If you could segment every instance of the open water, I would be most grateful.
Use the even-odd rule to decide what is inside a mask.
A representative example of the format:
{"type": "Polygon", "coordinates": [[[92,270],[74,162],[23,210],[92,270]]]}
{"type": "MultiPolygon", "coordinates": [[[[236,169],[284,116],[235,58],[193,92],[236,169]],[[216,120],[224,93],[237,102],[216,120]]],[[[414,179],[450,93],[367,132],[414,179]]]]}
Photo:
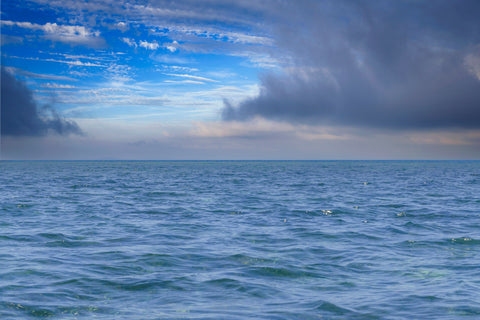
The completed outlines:
{"type": "Polygon", "coordinates": [[[409,319],[480,319],[480,162],[476,161],[394,161],[232,162],[228,161],[182,162],[0,162],[0,319],[409,319]]]}

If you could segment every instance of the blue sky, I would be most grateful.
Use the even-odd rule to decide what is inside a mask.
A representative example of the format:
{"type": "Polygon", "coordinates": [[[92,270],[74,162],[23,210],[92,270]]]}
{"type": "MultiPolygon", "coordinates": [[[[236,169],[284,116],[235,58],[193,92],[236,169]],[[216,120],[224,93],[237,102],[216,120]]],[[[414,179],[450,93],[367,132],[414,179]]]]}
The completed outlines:
{"type": "Polygon", "coordinates": [[[2,1],[2,158],[8,159],[480,159],[480,35],[478,19],[480,7],[477,1],[366,1],[359,3],[348,1],[140,1],[88,1],[58,0],[2,1]]]}

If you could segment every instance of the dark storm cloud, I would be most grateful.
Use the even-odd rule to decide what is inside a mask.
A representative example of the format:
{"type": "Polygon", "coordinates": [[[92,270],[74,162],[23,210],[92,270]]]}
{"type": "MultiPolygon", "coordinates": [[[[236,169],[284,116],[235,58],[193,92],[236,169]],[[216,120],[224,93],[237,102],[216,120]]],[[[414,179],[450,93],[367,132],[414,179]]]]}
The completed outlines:
{"type": "Polygon", "coordinates": [[[57,113],[53,108],[46,106],[39,108],[34,100],[32,93],[23,83],[7,72],[1,67],[1,134],[8,136],[42,136],[52,132],[60,135],[75,134],[83,133],[76,123],[62,118],[57,113]]]}
{"type": "Polygon", "coordinates": [[[284,73],[271,73],[262,76],[260,94],[235,106],[225,103],[222,115],[224,120],[245,120],[256,116],[285,121],[316,124],[336,124],[385,128],[480,128],[480,22],[480,1],[340,1],[300,1],[280,3],[269,15],[274,23],[276,44],[284,54],[283,61],[288,61],[284,73]]]}

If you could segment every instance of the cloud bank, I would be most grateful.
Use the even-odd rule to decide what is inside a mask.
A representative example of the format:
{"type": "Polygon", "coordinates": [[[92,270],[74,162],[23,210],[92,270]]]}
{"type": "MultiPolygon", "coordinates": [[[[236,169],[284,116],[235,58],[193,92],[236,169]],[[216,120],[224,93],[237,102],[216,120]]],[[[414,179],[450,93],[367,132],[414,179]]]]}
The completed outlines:
{"type": "Polygon", "coordinates": [[[1,70],[1,135],[10,136],[43,136],[52,133],[60,135],[77,134],[82,134],[82,131],[74,121],[63,119],[52,107],[46,106],[39,108],[34,100],[32,93],[25,85],[10,74],[2,67],[1,70]]]}
{"type": "Polygon", "coordinates": [[[366,1],[336,1],[300,1],[279,3],[270,13],[276,44],[283,55],[278,57],[283,63],[283,72],[264,74],[261,78],[261,89],[258,96],[244,101],[235,106],[226,101],[222,113],[223,120],[247,120],[259,116],[269,119],[298,123],[336,125],[397,129],[480,128],[480,82],[479,78],[480,44],[480,1],[366,1]]]}

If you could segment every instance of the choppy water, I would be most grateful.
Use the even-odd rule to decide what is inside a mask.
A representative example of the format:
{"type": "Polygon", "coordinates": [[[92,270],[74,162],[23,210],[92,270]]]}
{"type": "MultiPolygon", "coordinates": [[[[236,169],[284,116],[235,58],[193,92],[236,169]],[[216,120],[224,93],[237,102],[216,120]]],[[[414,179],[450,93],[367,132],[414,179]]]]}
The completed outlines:
{"type": "Polygon", "coordinates": [[[211,162],[0,162],[0,319],[54,318],[63,319],[434,319],[480,319],[480,162],[211,162]]]}

